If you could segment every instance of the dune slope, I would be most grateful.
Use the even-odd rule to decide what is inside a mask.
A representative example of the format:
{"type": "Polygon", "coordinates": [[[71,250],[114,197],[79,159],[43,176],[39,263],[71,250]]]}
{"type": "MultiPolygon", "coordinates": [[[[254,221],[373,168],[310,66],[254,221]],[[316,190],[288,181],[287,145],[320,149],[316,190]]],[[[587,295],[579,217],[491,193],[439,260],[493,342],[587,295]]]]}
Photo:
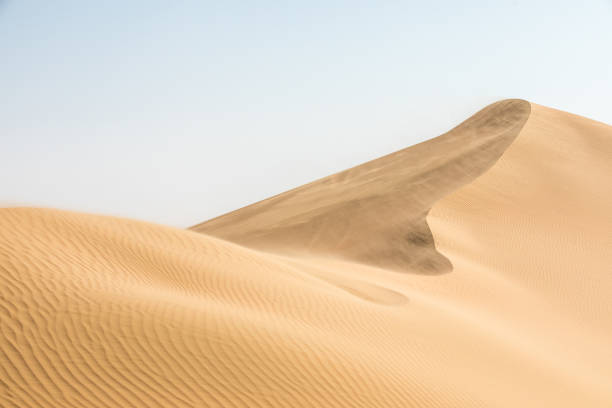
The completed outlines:
{"type": "Polygon", "coordinates": [[[421,273],[442,273],[450,270],[450,263],[436,251],[425,217],[433,203],[460,186],[469,182],[488,169],[500,156],[517,135],[529,115],[530,103],[520,100],[504,100],[488,106],[455,128],[441,136],[322,179],[192,227],[196,231],[212,235],[247,246],[275,252],[328,255],[406,272],[421,273]]]}
{"type": "Polygon", "coordinates": [[[303,406],[348,407],[612,407],[612,237],[612,189],[608,188],[612,169],[612,127],[576,116],[515,99],[492,104],[444,135],[185,230],[122,219],[54,210],[21,208],[0,210],[0,407],[296,407],[303,406]]]}

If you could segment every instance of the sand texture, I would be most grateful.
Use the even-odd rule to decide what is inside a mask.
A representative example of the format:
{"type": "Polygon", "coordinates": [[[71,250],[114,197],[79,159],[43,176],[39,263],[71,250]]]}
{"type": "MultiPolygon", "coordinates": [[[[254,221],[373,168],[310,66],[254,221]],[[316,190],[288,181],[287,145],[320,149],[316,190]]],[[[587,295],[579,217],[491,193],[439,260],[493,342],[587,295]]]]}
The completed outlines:
{"type": "Polygon", "coordinates": [[[547,407],[612,407],[612,126],[520,100],[504,100],[489,106],[442,136],[314,182],[184,230],[118,218],[36,208],[0,208],[0,407],[547,407]]]}

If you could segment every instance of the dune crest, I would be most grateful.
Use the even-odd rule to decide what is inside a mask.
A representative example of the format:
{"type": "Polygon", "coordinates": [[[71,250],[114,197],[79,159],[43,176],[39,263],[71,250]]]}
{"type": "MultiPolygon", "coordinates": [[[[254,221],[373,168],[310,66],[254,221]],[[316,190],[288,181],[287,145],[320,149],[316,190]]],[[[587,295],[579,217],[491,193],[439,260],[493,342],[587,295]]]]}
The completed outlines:
{"type": "Polygon", "coordinates": [[[444,135],[184,230],[117,218],[33,208],[0,209],[0,407],[520,407],[612,407],[612,268],[612,191],[607,188],[612,171],[612,126],[519,100],[494,103],[444,135]]]}
{"type": "Polygon", "coordinates": [[[460,186],[471,181],[490,167],[519,133],[530,112],[530,103],[520,100],[503,100],[486,107],[450,131],[438,137],[297,188],[194,226],[192,230],[215,236],[250,247],[275,252],[326,255],[404,272],[435,274],[451,271],[451,264],[437,252],[425,217],[433,203],[460,186]]]}

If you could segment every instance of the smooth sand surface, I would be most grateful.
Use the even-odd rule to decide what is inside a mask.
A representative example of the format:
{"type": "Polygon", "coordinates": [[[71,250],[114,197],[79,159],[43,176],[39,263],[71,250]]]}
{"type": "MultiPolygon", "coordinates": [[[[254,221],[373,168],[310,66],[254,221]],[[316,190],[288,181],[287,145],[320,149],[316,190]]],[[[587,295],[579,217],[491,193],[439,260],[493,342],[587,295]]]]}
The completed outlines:
{"type": "Polygon", "coordinates": [[[519,100],[507,100],[491,105],[442,136],[184,230],[122,219],[45,209],[0,209],[0,407],[612,407],[612,126],[519,100]]]}

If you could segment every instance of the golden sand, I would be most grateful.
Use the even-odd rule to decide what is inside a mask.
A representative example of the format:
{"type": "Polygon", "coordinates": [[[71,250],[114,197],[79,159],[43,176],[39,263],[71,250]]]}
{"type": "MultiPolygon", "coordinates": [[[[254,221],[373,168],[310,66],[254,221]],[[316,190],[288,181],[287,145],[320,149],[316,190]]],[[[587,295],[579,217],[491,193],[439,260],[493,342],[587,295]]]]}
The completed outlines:
{"type": "Polygon", "coordinates": [[[507,100],[491,105],[442,136],[265,200],[185,230],[116,218],[44,209],[0,209],[0,407],[608,407],[612,404],[612,126],[519,100],[507,100]]]}

